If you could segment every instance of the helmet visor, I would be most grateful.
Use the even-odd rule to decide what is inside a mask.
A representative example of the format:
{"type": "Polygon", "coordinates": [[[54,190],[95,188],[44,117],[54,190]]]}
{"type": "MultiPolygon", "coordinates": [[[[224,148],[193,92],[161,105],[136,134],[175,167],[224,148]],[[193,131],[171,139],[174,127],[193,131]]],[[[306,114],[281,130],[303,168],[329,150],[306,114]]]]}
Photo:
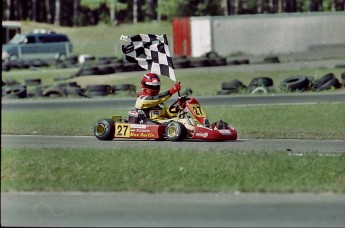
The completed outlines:
{"type": "Polygon", "coordinates": [[[146,88],[149,89],[154,90],[158,90],[159,92],[160,88],[160,82],[156,81],[152,81],[154,82],[146,82],[144,83],[146,88]]]}

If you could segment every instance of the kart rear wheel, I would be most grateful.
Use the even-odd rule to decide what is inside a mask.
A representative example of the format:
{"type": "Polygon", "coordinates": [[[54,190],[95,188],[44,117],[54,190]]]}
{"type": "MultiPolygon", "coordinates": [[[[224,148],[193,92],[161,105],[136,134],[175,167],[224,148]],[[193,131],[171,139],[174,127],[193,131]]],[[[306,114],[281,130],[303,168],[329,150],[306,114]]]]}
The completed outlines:
{"type": "Polygon", "coordinates": [[[104,119],[97,121],[94,126],[94,134],[98,140],[110,140],[114,139],[115,128],[114,121],[110,119],[104,119]]]}
{"type": "Polygon", "coordinates": [[[173,141],[179,141],[183,140],[186,136],[187,135],[187,131],[185,127],[182,123],[174,121],[172,121],[168,123],[165,129],[166,136],[168,140],[173,141]]]}

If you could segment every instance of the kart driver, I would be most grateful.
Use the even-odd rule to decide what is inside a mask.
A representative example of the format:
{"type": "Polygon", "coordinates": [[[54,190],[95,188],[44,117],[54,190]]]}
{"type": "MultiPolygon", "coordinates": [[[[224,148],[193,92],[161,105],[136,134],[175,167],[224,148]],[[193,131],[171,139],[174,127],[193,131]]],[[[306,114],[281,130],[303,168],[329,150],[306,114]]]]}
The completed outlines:
{"type": "Polygon", "coordinates": [[[181,89],[180,83],[175,83],[173,87],[172,87],[167,91],[160,93],[160,81],[159,76],[155,74],[150,72],[145,74],[142,78],[141,83],[142,91],[137,94],[137,99],[134,107],[138,110],[143,110],[147,118],[153,121],[160,122],[164,122],[165,119],[170,119],[177,116],[175,115],[177,114],[169,112],[169,108],[164,102],[170,98],[170,97],[181,89]]]}

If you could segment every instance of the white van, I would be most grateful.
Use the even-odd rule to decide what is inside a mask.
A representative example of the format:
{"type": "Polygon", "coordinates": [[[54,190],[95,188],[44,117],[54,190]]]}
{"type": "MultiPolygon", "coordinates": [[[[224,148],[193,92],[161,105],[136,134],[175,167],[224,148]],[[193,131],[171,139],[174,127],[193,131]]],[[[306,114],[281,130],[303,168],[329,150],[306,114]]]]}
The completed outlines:
{"type": "Polygon", "coordinates": [[[2,60],[30,59],[43,59],[47,60],[51,59],[59,60],[63,60],[72,53],[72,45],[69,39],[66,35],[44,30],[35,30],[31,33],[27,34],[17,34],[6,44],[2,45],[2,60]]]}

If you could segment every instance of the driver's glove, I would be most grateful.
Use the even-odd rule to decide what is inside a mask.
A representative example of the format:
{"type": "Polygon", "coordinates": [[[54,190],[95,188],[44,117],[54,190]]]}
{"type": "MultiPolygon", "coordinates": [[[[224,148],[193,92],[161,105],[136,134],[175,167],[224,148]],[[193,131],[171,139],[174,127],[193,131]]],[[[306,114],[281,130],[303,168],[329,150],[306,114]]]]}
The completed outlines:
{"type": "Polygon", "coordinates": [[[181,90],[181,87],[179,82],[175,83],[175,85],[169,89],[169,93],[172,95],[177,92],[181,90]]]}

